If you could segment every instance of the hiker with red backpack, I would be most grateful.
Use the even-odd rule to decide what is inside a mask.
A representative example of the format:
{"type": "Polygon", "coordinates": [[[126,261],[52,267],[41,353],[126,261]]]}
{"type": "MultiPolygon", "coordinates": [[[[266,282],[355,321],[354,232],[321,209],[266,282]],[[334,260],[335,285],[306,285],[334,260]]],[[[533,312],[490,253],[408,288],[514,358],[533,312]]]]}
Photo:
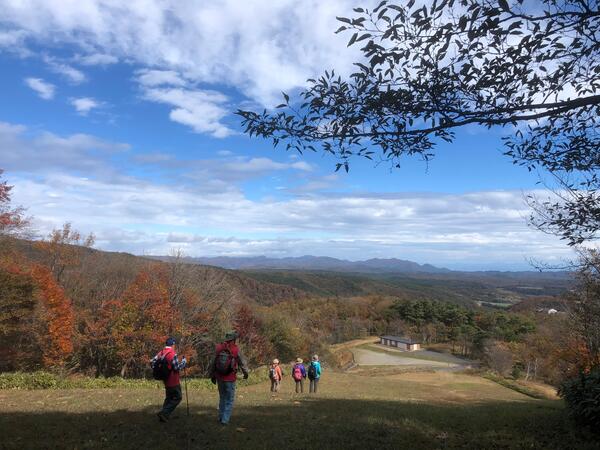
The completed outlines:
{"type": "Polygon", "coordinates": [[[154,378],[163,381],[165,388],[165,398],[162,409],[156,414],[161,422],[167,422],[171,414],[182,400],[182,394],[180,382],[179,373],[187,364],[185,356],[179,362],[175,349],[176,340],[170,336],[165,342],[165,346],[151,361],[151,365],[154,378]]]}
{"type": "Polygon", "coordinates": [[[306,378],[307,374],[306,375],[306,370],[303,364],[303,360],[301,358],[297,358],[296,362],[292,368],[292,377],[295,382],[295,393],[303,393],[303,383],[306,378]]]}
{"type": "Polygon", "coordinates": [[[225,425],[229,423],[232,412],[235,395],[237,375],[238,370],[242,371],[244,380],[248,378],[248,369],[246,360],[236,343],[238,337],[238,333],[234,331],[226,332],[224,341],[216,346],[215,355],[211,371],[211,381],[218,384],[219,396],[219,409],[218,420],[220,424],[225,425]]]}
{"type": "Polygon", "coordinates": [[[279,391],[280,384],[283,377],[283,373],[281,368],[279,364],[279,361],[276,357],[273,361],[271,366],[269,370],[269,377],[271,381],[271,392],[275,393],[279,391]]]}

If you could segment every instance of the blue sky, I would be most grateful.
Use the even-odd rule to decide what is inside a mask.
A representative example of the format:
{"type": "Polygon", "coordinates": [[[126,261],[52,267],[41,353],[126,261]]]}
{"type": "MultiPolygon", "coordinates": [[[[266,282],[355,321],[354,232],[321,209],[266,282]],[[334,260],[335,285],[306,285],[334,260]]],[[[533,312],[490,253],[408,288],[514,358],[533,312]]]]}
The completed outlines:
{"type": "Polygon", "coordinates": [[[305,79],[332,68],[348,74],[357,55],[355,49],[346,49],[346,36],[334,35],[336,15],[347,15],[355,3],[339,0],[329,2],[255,1],[178,2],[139,0],[125,4],[106,0],[54,1],[0,1],[0,68],[0,167],[14,188],[14,201],[28,208],[40,236],[69,220],[76,229],[97,234],[97,248],[144,254],[165,254],[177,247],[192,256],[238,255],[298,256],[306,254],[325,255],[355,260],[373,257],[395,257],[460,269],[528,269],[527,257],[552,262],[571,256],[563,243],[527,227],[524,195],[537,189],[537,176],[511,164],[502,154],[501,131],[474,127],[461,131],[452,145],[440,144],[434,161],[406,160],[400,170],[365,160],[354,160],[349,174],[334,172],[335,160],[321,154],[298,155],[272,148],[271,143],[242,135],[235,109],[268,107],[278,103],[280,92],[301,90],[305,79]]]}

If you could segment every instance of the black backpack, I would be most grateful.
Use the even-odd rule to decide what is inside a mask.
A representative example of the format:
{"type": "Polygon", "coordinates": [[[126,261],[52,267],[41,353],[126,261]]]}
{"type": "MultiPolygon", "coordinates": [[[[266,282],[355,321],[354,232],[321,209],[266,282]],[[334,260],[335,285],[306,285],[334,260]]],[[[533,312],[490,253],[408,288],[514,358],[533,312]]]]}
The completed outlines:
{"type": "Polygon", "coordinates": [[[153,379],[159,380],[166,381],[170,374],[171,370],[168,363],[166,359],[166,354],[164,354],[157,359],[152,367],[153,373],[153,379]]]}
{"type": "Polygon", "coordinates": [[[317,375],[316,365],[315,364],[311,362],[311,363],[308,370],[308,377],[311,381],[312,380],[316,379],[317,375]]]}
{"type": "Polygon", "coordinates": [[[228,375],[235,370],[235,359],[232,354],[231,351],[224,347],[215,357],[215,371],[221,375],[228,375]]]}

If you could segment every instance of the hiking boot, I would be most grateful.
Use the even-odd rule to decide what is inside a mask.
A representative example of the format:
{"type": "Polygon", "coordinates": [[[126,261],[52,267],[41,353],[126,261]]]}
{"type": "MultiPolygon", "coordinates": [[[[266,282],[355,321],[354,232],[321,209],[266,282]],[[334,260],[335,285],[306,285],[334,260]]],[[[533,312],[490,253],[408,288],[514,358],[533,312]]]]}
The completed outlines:
{"type": "Polygon", "coordinates": [[[161,412],[160,412],[156,414],[158,415],[159,421],[164,423],[168,421],[168,417],[161,412]]]}

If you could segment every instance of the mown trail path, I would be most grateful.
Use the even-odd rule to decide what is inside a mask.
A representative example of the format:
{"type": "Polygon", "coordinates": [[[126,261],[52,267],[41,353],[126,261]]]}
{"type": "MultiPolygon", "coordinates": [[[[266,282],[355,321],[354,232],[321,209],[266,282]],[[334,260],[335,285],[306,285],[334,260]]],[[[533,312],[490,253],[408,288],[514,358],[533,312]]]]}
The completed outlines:
{"type": "Polygon", "coordinates": [[[190,390],[190,418],[185,415],[185,399],[168,424],[159,424],[155,415],[162,398],[162,389],[112,389],[24,391],[0,390],[0,448],[15,449],[55,448],[176,449],[313,449],[440,449],[444,448],[497,449],[598,449],[598,444],[592,438],[571,427],[559,400],[535,400],[480,377],[448,372],[402,373],[378,375],[363,373],[337,373],[325,370],[318,395],[294,394],[289,373],[278,396],[271,396],[267,383],[239,388],[231,425],[223,429],[216,421],[217,394],[214,390],[190,390]]]}
{"type": "Polygon", "coordinates": [[[411,366],[421,366],[429,368],[438,368],[459,367],[467,364],[459,364],[455,362],[446,362],[432,359],[437,356],[431,352],[424,351],[407,353],[403,354],[399,352],[395,353],[388,351],[384,352],[374,351],[367,347],[365,348],[358,347],[351,350],[354,355],[355,361],[358,365],[368,365],[411,366]],[[431,359],[424,359],[426,357],[431,359]]]}

